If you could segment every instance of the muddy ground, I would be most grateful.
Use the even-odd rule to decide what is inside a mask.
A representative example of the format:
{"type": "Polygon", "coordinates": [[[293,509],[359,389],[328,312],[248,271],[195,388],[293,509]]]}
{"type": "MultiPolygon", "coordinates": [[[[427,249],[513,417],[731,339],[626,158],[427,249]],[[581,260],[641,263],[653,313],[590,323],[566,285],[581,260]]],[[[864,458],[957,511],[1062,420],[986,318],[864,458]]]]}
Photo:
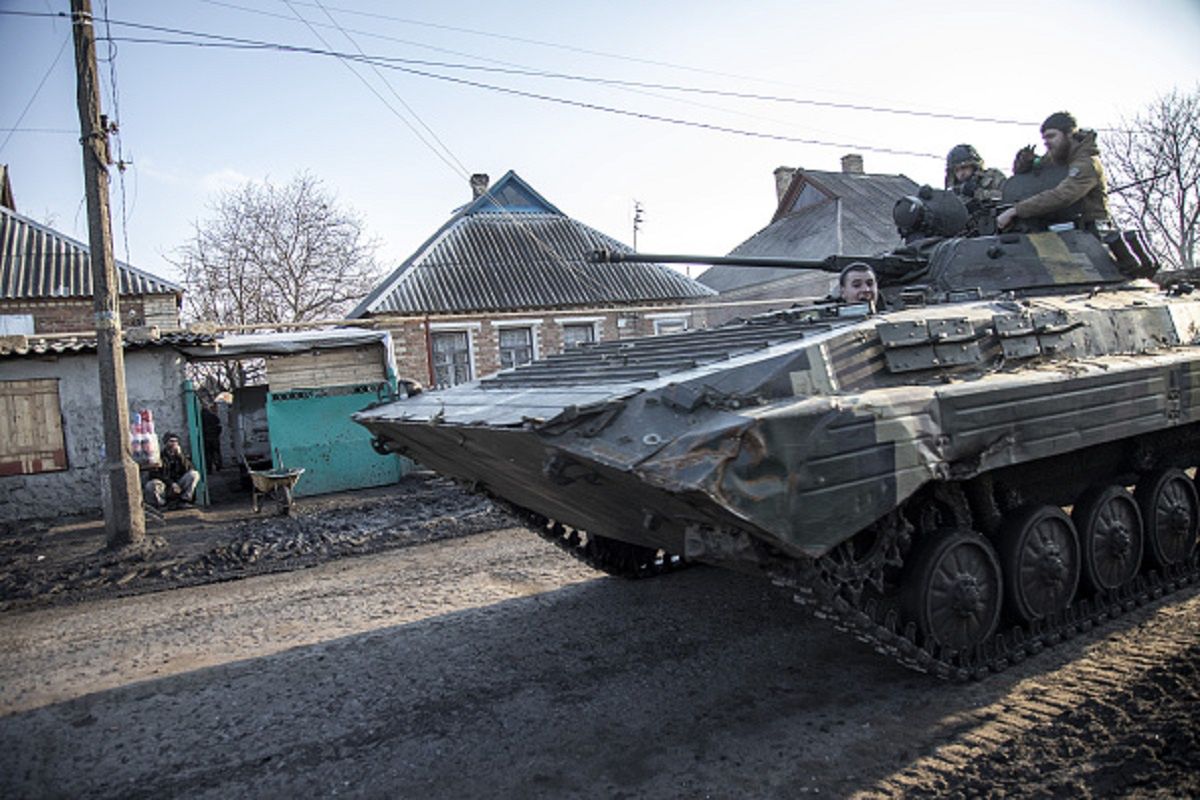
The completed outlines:
{"type": "Polygon", "coordinates": [[[288,515],[270,503],[254,513],[249,493],[240,489],[235,471],[223,474],[214,481],[215,504],[207,508],[189,506],[146,517],[147,537],[142,546],[112,551],[107,546],[102,522],[94,518],[8,523],[0,533],[0,611],[130,595],[308,567],[332,559],[409,546],[511,526],[516,521],[484,499],[431,472],[419,471],[406,475],[396,486],[296,499],[288,515]]]}
{"type": "Polygon", "coordinates": [[[255,517],[246,509],[174,512],[156,532],[164,541],[143,557],[94,563],[102,532],[83,523],[10,533],[3,553],[6,593],[0,619],[0,783],[5,797],[417,797],[788,798],[801,797],[1200,797],[1200,591],[1193,587],[1145,606],[980,683],[948,684],[903,669],[809,615],[764,581],[702,566],[640,582],[602,577],[510,523],[490,505],[431,475],[417,475],[388,490],[300,501],[293,519],[255,517]]]}

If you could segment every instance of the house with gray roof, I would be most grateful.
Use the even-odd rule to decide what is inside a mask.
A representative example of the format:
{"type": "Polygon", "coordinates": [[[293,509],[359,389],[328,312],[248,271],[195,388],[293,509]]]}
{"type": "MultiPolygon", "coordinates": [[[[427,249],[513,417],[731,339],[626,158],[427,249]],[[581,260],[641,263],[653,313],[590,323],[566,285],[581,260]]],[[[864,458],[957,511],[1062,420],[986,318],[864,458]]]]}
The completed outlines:
{"type": "MultiPolygon", "coordinates": [[[[883,253],[903,243],[892,220],[892,209],[899,197],[916,193],[919,185],[904,175],[864,173],[861,155],[843,156],[841,172],[782,167],[775,169],[777,208],[769,224],[729,252],[737,256],[762,256],[820,260],[832,255],[873,255],[883,253]]],[[[820,271],[715,266],[702,273],[696,280],[720,293],[723,302],[820,297],[827,295],[834,281],[830,275],[820,271]]],[[[710,313],[710,323],[716,322],[720,313],[710,313]]]]}
{"type": "MultiPolygon", "coordinates": [[[[100,512],[104,448],[90,260],[88,246],[15,212],[7,171],[0,172],[0,348],[0,521],[100,512]]],[[[126,264],[119,264],[120,304],[124,329],[126,386],[131,418],[153,420],[156,433],[175,430],[192,442],[191,453],[197,458],[196,398],[186,390],[183,348],[205,341],[205,337],[178,330],[182,286],[126,264]]]]}
{"type": "Polygon", "coordinates": [[[393,333],[399,377],[434,386],[454,385],[587,342],[680,330],[703,322],[682,304],[702,302],[717,293],[677,271],[660,264],[593,264],[587,257],[598,248],[630,253],[628,246],[563,213],[511,170],[490,187],[486,175],[471,176],[472,200],[458,210],[349,314],[350,319],[372,319],[393,333]]]}
{"type": "MultiPolygon", "coordinates": [[[[21,334],[28,335],[90,331],[94,328],[92,272],[88,246],[49,227],[17,213],[10,204],[0,206],[0,334],[21,334]]],[[[123,326],[127,328],[157,326],[162,329],[180,328],[179,312],[183,289],[180,285],[118,261],[119,295],[123,326]]]]}

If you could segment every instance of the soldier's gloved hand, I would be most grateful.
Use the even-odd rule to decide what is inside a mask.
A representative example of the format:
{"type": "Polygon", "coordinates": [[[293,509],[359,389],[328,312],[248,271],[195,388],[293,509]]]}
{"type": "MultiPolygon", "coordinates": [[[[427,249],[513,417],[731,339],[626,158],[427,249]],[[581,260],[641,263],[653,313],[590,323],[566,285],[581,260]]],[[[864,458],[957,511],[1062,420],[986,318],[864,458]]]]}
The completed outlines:
{"type": "Polygon", "coordinates": [[[1018,150],[1014,158],[1013,167],[1013,174],[1023,174],[1032,170],[1036,160],[1035,148],[1030,144],[1018,150]]]}
{"type": "Polygon", "coordinates": [[[961,195],[966,198],[973,198],[978,187],[978,179],[973,175],[961,184],[960,191],[961,195]]]}

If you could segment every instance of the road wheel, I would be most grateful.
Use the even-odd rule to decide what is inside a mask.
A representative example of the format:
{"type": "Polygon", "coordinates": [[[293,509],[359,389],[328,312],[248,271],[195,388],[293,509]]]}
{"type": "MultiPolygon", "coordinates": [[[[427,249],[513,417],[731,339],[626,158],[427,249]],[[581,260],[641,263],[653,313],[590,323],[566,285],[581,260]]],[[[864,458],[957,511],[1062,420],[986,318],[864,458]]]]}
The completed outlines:
{"type": "Polygon", "coordinates": [[[1146,475],[1136,486],[1135,495],[1141,511],[1145,533],[1146,557],[1149,563],[1157,567],[1164,567],[1180,563],[1189,556],[1196,541],[1199,506],[1196,487],[1181,469],[1167,468],[1146,475]]]}
{"type": "Polygon", "coordinates": [[[1070,519],[1059,507],[1048,505],[1035,505],[1019,509],[1001,526],[999,552],[1004,574],[1004,591],[1006,607],[1015,618],[1023,622],[1040,620],[1066,608],[1073,598],[1079,582],[1080,568],[1079,546],[1075,528],[1070,519]]]}
{"type": "Polygon", "coordinates": [[[955,651],[970,649],[991,637],[999,622],[1002,600],[1002,583],[1000,565],[995,551],[988,541],[974,531],[951,529],[937,532],[919,544],[905,581],[904,606],[907,617],[915,622],[919,630],[928,640],[955,651]]]}
{"type": "Polygon", "coordinates": [[[1135,499],[1124,487],[1113,485],[1093,488],[1086,493],[1076,503],[1071,515],[1080,539],[1082,555],[1082,576],[1088,586],[1095,591],[1113,590],[1127,583],[1135,577],[1141,563],[1143,547],[1143,530],[1141,513],[1135,499]]]}

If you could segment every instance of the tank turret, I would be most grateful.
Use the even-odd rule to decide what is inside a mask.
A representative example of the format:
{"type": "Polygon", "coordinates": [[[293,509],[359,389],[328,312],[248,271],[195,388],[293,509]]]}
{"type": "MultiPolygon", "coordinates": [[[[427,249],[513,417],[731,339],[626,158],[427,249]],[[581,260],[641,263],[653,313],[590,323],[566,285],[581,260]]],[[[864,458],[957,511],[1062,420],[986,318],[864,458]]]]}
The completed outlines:
{"type": "MultiPolygon", "coordinates": [[[[1125,284],[1131,279],[1152,277],[1159,265],[1138,231],[1110,232],[1100,235],[1076,229],[1073,223],[1027,224],[1025,231],[970,237],[962,235],[969,221],[966,206],[956,194],[924,186],[915,194],[897,200],[892,215],[904,244],[883,255],[832,255],[822,260],[732,256],[721,257],[603,251],[593,253],[594,262],[675,263],[816,270],[837,273],[852,263],[867,263],[875,272],[887,303],[891,306],[993,296],[1010,293],[1031,294],[1125,284]]],[[[1025,180],[1015,175],[1018,185],[1007,193],[1008,203],[990,208],[991,218],[1015,199],[1039,191],[1057,174],[1049,169],[1025,180]]]]}

